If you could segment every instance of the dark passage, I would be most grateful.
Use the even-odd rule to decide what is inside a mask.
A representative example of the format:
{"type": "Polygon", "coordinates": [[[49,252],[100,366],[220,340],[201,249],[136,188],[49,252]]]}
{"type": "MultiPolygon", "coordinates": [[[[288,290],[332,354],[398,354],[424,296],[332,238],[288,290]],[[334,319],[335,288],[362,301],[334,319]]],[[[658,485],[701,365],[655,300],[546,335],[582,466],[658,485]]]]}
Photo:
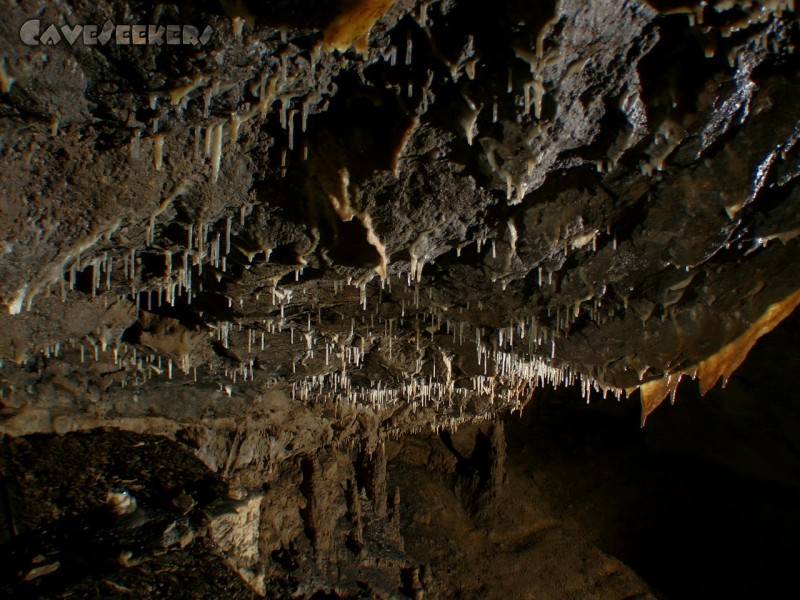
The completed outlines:
{"type": "Polygon", "coordinates": [[[800,498],[800,402],[793,377],[800,365],[800,317],[794,316],[762,341],[723,391],[719,386],[702,399],[694,381],[682,382],[675,406],[661,406],[641,431],[637,403],[595,399],[588,407],[572,392],[544,393],[527,408],[522,420],[516,417],[507,418],[508,460],[533,477],[565,519],[575,519],[594,536],[599,547],[634,568],[663,598],[780,597],[799,583],[800,544],[800,514],[797,510],[800,498]]]}

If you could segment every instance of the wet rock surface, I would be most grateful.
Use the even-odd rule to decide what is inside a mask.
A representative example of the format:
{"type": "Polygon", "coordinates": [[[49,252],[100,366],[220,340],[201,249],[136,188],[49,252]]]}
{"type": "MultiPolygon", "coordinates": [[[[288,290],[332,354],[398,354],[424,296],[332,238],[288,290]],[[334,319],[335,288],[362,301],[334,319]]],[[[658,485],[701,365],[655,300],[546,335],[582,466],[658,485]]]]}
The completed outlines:
{"type": "MultiPolygon", "coordinates": [[[[193,472],[208,484],[206,503],[234,503],[216,517],[195,496],[183,521],[162,518],[179,550],[150,555],[151,574],[205,563],[238,593],[419,595],[427,586],[412,533],[406,546],[387,462],[407,435],[429,435],[444,451],[419,450],[458,483],[434,492],[481,514],[507,480],[502,429],[486,425],[530,402],[544,385],[580,384],[584,398],[635,396],[640,385],[644,418],[671,394],[685,375],[699,375],[702,391],[729,377],[756,342],[800,304],[800,252],[798,23],[793,2],[576,2],[510,2],[491,7],[464,1],[242,2],[4,2],[0,44],[0,431],[5,437],[9,506],[20,504],[13,484],[38,462],[18,455],[33,438],[39,453],[54,443],[66,464],[84,441],[102,456],[113,457],[113,435],[150,440],[184,457],[170,467],[181,482],[193,472]],[[194,44],[71,43],[62,25],[106,24],[189,25],[205,38],[194,44]],[[457,431],[463,424],[487,453],[459,447],[457,431]],[[23,44],[21,26],[38,18],[38,45],[23,44]],[[205,510],[201,534],[185,519],[205,510]]],[[[43,513],[15,516],[36,532],[66,511],[88,519],[124,477],[116,464],[99,466],[95,498],[52,500],[56,483],[41,483],[43,513]]],[[[39,563],[13,566],[14,574],[54,568],[44,548],[39,563]]],[[[600,561],[596,547],[585,556],[600,561]]]]}

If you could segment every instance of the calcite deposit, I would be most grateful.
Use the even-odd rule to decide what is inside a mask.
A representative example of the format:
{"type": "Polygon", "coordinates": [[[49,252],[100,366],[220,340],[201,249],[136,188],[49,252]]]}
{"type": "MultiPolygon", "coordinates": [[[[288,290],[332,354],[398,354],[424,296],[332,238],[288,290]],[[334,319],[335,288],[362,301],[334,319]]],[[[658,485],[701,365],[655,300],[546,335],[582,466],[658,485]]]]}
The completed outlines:
{"type": "MultiPolygon", "coordinates": [[[[800,31],[793,1],[517,0],[494,4],[452,0],[379,0],[164,2],[3,0],[0,34],[0,421],[6,530],[0,539],[11,560],[3,584],[6,593],[190,597],[491,597],[478,590],[460,596],[404,543],[401,490],[387,480],[391,462],[460,476],[454,491],[429,481],[434,498],[461,503],[453,527],[502,505],[507,482],[502,417],[536,403],[542,387],[579,386],[585,400],[642,404],[642,421],[678,388],[681,378],[700,377],[703,392],[728,379],[758,341],[800,304],[800,74],[797,50],[800,31]],[[103,534],[73,550],[80,568],[56,556],[74,536],[41,531],[79,531],[82,517],[103,534]],[[124,492],[137,500],[131,514],[108,516],[124,492]],[[175,588],[202,564],[213,584],[192,578],[183,596],[175,588]],[[468,450],[443,442],[460,431],[470,441],[468,450]],[[29,496],[25,479],[42,488],[29,496]]],[[[581,562],[606,566],[572,582],[574,597],[619,597],[650,592],[637,576],[589,546],[561,563],[565,573],[581,562]]],[[[563,553],[580,534],[570,531],[558,542],[563,553]]]]}

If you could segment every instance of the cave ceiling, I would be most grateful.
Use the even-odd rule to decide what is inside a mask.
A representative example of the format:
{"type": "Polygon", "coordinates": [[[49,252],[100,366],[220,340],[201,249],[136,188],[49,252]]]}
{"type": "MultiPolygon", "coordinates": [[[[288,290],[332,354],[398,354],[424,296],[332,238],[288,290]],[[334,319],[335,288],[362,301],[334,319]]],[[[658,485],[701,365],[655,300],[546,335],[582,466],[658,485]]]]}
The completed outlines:
{"type": "Polygon", "coordinates": [[[5,433],[61,432],[103,426],[168,435],[208,453],[207,436],[247,420],[270,432],[255,459],[266,464],[321,445],[373,444],[380,436],[443,428],[523,407],[542,385],[580,384],[586,394],[628,397],[640,386],[645,415],[671,393],[682,376],[699,375],[705,388],[730,375],[756,341],[800,304],[800,77],[793,1],[644,2],[629,0],[482,3],[471,1],[356,0],[352,2],[73,2],[3,2],[0,24],[0,284],[1,430],[5,433]],[[169,43],[125,44],[125,24],[189,24],[169,43]],[[60,26],[116,24],[112,39],[90,44],[60,26]],[[25,44],[19,33],[34,18],[33,37],[25,44]]]}

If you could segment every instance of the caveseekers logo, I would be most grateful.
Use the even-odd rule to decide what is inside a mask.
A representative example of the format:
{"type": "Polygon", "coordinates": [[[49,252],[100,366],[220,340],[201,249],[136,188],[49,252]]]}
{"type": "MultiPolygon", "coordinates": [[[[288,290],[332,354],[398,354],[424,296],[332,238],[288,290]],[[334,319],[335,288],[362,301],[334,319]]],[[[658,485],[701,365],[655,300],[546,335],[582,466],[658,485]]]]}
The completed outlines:
{"type": "Polygon", "coordinates": [[[105,45],[112,41],[118,45],[187,45],[194,46],[207,44],[213,33],[212,26],[206,26],[201,34],[198,28],[190,25],[116,25],[108,20],[101,29],[98,25],[65,25],[58,27],[53,24],[48,25],[35,18],[24,23],[20,29],[20,40],[28,46],[54,46],[63,42],[72,45],[79,43],[86,45],[105,45]]]}

